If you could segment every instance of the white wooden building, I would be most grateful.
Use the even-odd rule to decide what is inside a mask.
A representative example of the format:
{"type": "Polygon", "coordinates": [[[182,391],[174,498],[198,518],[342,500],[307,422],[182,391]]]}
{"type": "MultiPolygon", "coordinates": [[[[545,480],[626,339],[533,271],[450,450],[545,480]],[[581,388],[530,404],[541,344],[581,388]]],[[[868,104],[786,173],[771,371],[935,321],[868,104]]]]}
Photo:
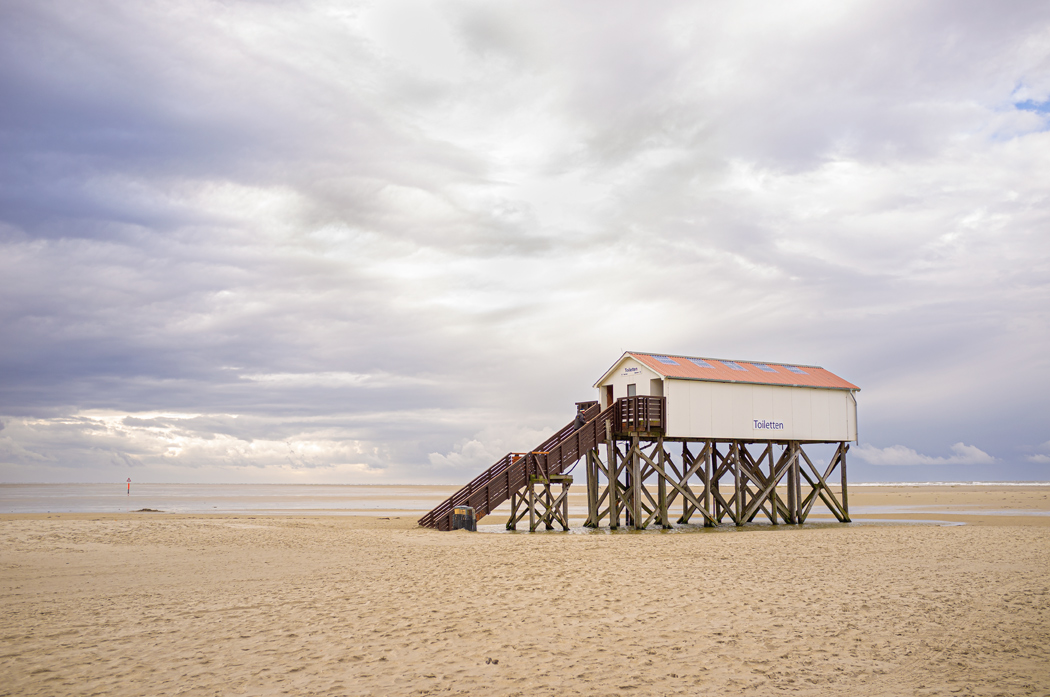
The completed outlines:
{"type": "Polygon", "coordinates": [[[594,384],[599,393],[600,406],[603,410],[619,398],[633,396],[661,396],[666,398],[666,426],[664,437],[670,439],[823,442],[857,441],[857,405],[855,394],[860,388],[817,366],[727,360],[635,352],[627,352],[594,384]]]}
{"type": "Polygon", "coordinates": [[[803,524],[819,501],[839,522],[850,523],[846,463],[849,443],[857,441],[857,386],[820,367],[807,365],[729,360],[627,351],[597,380],[598,401],[577,402],[577,417],[531,451],[509,453],[420,520],[422,526],[452,530],[457,506],[467,506],[483,517],[510,498],[509,530],[528,516],[530,532],[542,524],[549,530],[557,523],[569,530],[568,493],[574,465],[583,461],[587,485],[588,516],[584,526],[599,527],[605,519],[614,530],[622,523],[639,530],[655,523],[665,529],[702,517],[704,526],[717,526],[728,518],[739,527],[764,517],[772,524],[803,524]],[[827,461],[807,455],[804,444],[835,444],[827,461]],[[680,504],[681,516],[670,511],[680,504]]]}

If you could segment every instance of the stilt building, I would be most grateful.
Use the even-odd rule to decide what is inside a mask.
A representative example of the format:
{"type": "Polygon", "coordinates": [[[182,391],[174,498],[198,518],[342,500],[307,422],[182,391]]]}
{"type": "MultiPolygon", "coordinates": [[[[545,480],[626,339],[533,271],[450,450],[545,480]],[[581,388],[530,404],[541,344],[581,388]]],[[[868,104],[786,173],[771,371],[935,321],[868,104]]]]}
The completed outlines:
{"type": "Polygon", "coordinates": [[[568,493],[576,463],[585,462],[588,510],[585,526],[644,529],[654,524],[666,528],[695,521],[711,527],[728,520],[739,526],[762,516],[774,524],[803,524],[819,499],[840,522],[849,522],[846,458],[850,442],[857,441],[857,386],[822,368],[809,365],[717,359],[627,351],[595,383],[598,400],[577,403],[577,418],[530,452],[510,453],[419,521],[424,526],[450,530],[454,507],[473,507],[479,520],[509,499],[511,503],[507,527],[513,529],[528,516],[530,530],[568,528],[568,493]],[[836,446],[828,464],[817,465],[802,446],[827,443],[836,446]],[[834,487],[827,481],[837,470],[839,481],[834,487]]]}

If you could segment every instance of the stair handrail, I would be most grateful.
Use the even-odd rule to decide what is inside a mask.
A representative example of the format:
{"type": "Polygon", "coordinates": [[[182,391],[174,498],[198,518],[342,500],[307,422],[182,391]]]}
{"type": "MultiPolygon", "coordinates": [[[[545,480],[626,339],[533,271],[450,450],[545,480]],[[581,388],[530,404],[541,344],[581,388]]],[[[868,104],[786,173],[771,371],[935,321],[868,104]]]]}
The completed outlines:
{"type": "Polygon", "coordinates": [[[525,455],[509,453],[417,521],[420,526],[447,530],[451,528],[451,513],[456,506],[472,506],[478,519],[490,513],[524,485],[531,473],[546,476],[561,474],[568,465],[575,464],[586,451],[605,440],[605,421],[610,420],[618,424],[617,402],[602,411],[596,402],[583,411],[585,424],[577,429],[575,420],[558,430],[552,436],[525,455]],[[581,450],[586,443],[591,446],[581,450]],[[575,458],[569,461],[575,452],[575,458]]]}

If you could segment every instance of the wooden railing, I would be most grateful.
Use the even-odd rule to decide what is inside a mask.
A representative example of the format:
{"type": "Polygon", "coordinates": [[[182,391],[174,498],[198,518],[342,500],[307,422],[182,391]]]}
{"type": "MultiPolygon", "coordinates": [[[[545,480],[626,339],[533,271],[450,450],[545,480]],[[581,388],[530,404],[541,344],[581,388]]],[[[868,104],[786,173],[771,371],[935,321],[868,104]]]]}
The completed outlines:
{"type": "Polygon", "coordinates": [[[662,431],[666,429],[666,399],[662,397],[636,396],[617,399],[618,413],[615,423],[619,425],[615,429],[619,433],[662,431]]]}
{"type": "Polygon", "coordinates": [[[563,473],[598,444],[606,442],[606,421],[611,422],[614,433],[633,431],[651,432],[665,427],[665,399],[661,397],[623,397],[602,412],[595,401],[583,411],[585,424],[577,430],[574,420],[528,453],[509,453],[418,521],[420,526],[450,531],[453,507],[470,505],[479,519],[490,513],[528,483],[530,475],[547,477],[563,473]]]}

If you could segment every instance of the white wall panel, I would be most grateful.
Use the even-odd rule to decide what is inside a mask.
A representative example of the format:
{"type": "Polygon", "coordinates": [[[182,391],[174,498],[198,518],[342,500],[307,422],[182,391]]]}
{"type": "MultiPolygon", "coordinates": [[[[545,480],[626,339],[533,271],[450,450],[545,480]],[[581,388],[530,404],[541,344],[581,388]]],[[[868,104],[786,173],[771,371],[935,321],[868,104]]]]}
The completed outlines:
{"type": "MultiPolygon", "coordinates": [[[[793,425],[792,412],[792,390],[788,389],[771,387],[773,399],[772,416],[772,420],[785,423],[785,432],[793,425]]],[[[755,418],[764,418],[763,414],[756,414],[755,418]]]]}
{"type": "MultiPolygon", "coordinates": [[[[707,383],[710,385],[712,421],[712,432],[732,434],[734,430],[733,428],[732,385],[724,383],[707,383]]],[[[736,436],[730,435],[731,438],[736,436]]]]}
{"type": "MultiPolygon", "coordinates": [[[[663,388],[667,401],[667,436],[674,437],[759,440],[842,441],[856,441],[856,401],[848,391],[801,387],[778,386],[677,379],[664,379],[663,388]]],[[[627,396],[627,384],[636,384],[638,395],[649,395],[651,380],[660,376],[633,358],[626,358],[599,389],[601,395],[605,384],[613,384],[616,398],[627,396]]]]}
{"type": "Polygon", "coordinates": [[[853,394],[847,393],[845,397],[846,401],[846,405],[845,409],[847,416],[847,431],[849,435],[849,440],[854,441],[858,441],[857,412],[857,408],[855,396],[853,394]]]}
{"type": "Polygon", "coordinates": [[[812,433],[811,407],[812,401],[811,397],[812,390],[801,388],[796,388],[792,390],[792,405],[791,422],[789,429],[791,433],[812,433]]]}
{"type": "MultiPolygon", "coordinates": [[[[690,421],[691,428],[690,432],[699,432],[708,433],[713,431],[713,425],[712,401],[713,397],[712,391],[713,383],[703,383],[695,384],[690,381],[670,381],[680,383],[688,390],[691,416],[690,421]]],[[[670,401],[667,409],[670,414],[670,401]]]]}
{"type": "Polygon", "coordinates": [[[830,417],[831,395],[830,390],[811,390],[811,432],[814,438],[829,439],[831,431],[830,417]]]}
{"type": "Polygon", "coordinates": [[[691,402],[689,386],[678,380],[668,380],[665,385],[665,390],[668,404],[674,403],[678,406],[674,411],[668,410],[667,419],[667,432],[688,432],[692,430],[691,402]]]}
{"type": "Polygon", "coordinates": [[[668,419],[667,435],[673,437],[773,440],[831,441],[856,440],[855,403],[848,391],[778,386],[681,380],[666,380],[668,419]]]}

